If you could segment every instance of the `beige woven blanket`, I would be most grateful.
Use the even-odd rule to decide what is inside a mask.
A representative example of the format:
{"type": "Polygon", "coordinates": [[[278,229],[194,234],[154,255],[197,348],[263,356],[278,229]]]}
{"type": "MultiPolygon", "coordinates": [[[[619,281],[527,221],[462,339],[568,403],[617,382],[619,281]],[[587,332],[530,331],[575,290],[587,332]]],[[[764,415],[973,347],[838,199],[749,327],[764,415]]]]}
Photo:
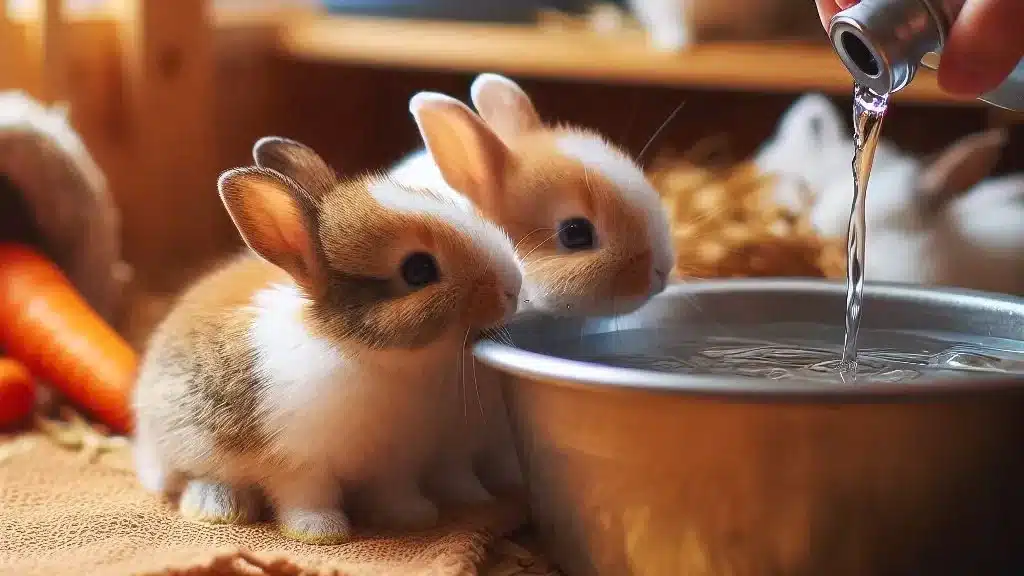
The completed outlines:
{"type": "Polygon", "coordinates": [[[210,576],[316,576],[330,574],[340,576],[472,576],[478,574],[550,574],[548,567],[523,550],[504,541],[501,537],[523,524],[522,507],[510,502],[449,514],[439,529],[413,536],[361,535],[350,543],[337,546],[312,546],[286,540],[271,525],[213,526],[185,520],[163,501],[143,491],[135,482],[128,447],[102,437],[76,439],[55,430],[0,436],[0,574],[24,576],[125,576],[131,574],[210,576]],[[493,549],[514,550],[510,558],[494,559],[493,549]]]}

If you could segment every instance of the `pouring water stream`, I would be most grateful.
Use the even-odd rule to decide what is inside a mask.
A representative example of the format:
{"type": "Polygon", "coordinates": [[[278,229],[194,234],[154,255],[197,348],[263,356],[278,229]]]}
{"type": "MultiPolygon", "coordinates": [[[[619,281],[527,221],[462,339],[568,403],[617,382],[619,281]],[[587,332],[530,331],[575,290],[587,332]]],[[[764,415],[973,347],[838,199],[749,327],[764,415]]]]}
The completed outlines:
{"type": "Polygon", "coordinates": [[[862,313],[864,279],[867,190],[872,166],[888,102],[888,94],[878,95],[866,87],[855,83],[853,93],[853,119],[855,152],[852,165],[854,185],[854,190],[848,234],[847,273],[847,289],[844,345],[839,371],[845,375],[855,375],[857,368],[857,343],[862,313]]]}

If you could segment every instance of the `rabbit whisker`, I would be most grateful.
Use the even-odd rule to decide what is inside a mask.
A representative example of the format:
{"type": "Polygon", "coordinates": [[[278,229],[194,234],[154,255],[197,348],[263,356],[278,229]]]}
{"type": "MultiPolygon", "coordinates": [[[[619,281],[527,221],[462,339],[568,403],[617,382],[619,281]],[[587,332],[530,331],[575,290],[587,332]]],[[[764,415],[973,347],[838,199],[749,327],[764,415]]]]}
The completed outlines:
{"type": "Polygon", "coordinates": [[[642,160],[645,154],[651,145],[674,118],[685,104],[686,100],[680,102],[672,112],[654,133],[641,150],[635,161],[643,167],[642,160]]]}
{"type": "Polygon", "coordinates": [[[470,360],[472,364],[473,378],[474,388],[478,405],[483,422],[486,423],[486,417],[483,406],[479,388],[479,383],[477,378],[476,361],[475,356],[471,354],[470,360]]]}
{"type": "Polygon", "coordinates": [[[515,244],[514,249],[518,252],[520,245],[528,239],[532,235],[537,232],[540,232],[550,230],[550,228],[536,228],[524,236],[515,244]]]}
{"type": "Polygon", "coordinates": [[[461,357],[460,361],[462,377],[459,392],[460,400],[463,406],[463,418],[468,420],[468,410],[466,388],[465,381],[466,377],[465,370],[465,356],[470,330],[467,330],[464,338],[464,342],[461,351],[461,357]]]}
{"type": "Polygon", "coordinates": [[[524,260],[528,257],[535,251],[541,247],[545,243],[549,240],[557,236],[560,231],[559,229],[531,250],[527,254],[522,257],[522,260],[524,260]]]}

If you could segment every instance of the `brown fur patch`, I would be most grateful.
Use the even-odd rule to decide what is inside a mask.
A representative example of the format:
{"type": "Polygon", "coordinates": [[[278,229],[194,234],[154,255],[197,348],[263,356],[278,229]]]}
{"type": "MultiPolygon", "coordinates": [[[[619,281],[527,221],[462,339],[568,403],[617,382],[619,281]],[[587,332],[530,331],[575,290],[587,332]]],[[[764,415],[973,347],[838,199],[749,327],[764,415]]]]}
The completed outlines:
{"type": "Polygon", "coordinates": [[[155,363],[159,377],[156,381],[141,381],[138,392],[146,404],[175,416],[163,420],[174,422],[176,427],[194,427],[208,432],[219,450],[237,454],[265,451],[270,446],[271,432],[260,426],[258,418],[254,418],[267,385],[257,374],[255,353],[248,336],[254,314],[247,309],[255,293],[274,283],[291,281],[284,272],[247,252],[201,279],[182,295],[178,304],[155,331],[142,363],[155,363]]]}
{"type": "MultiPolygon", "coordinates": [[[[353,340],[372,348],[399,347],[418,348],[450,332],[464,332],[472,327],[481,327],[499,321],[503,314],[497,276],[487,277],[487,257],[452,223],[428,215],[390,211],[378,205],[367,190],[380,181],[378,176],[368,176],[339,186],[321,199],[315,245],[325,267],[324,282],[311,309],[310,318],[317,332],[337,341],[353,340]],[[404,258],[414,252],[426,252],[434,257],[440,272],[440,281],[415,291],[410,290],[401,279],[400,268],[404,258]],[[499,307],[479,305],[481,298],[499,302],[499,307]]],[[[412,194],[427,192],[403,189],[412,194]]]]}
{"type": "Polygon", "coordinates": [[[313,198],[318,198],[332,191],[337,180],[334,170],[318,155],[310,148],[292,140],[274,137],[268,137],[257,141],[253,149],[253,157],[258,166],[276,171],[292,179],[313,198]]]}

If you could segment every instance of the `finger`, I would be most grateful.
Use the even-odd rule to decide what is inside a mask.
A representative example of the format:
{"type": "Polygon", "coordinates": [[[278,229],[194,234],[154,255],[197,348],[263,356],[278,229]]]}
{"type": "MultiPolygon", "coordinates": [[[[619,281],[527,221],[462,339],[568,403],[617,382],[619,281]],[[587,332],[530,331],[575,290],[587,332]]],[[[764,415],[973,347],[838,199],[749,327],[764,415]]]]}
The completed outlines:
{"type": "Polygon", "coordinates": [[[942,53],[939,66],[939,83],[943,90],[951,93],[975,96],[994,88],[1005,79],[1024,55],[1024,37],[1019,30],[1024,19],[1024,3],[1019,0],[968,0],[964,5],[950,32],[942,53]]]}
{"type": "Polygon", "coordinates": [[[820,20],[823,27],[826,31],[828,28],[829,21],[840,9],[836,0],[816,0],[816,4],[820,20]]]}

